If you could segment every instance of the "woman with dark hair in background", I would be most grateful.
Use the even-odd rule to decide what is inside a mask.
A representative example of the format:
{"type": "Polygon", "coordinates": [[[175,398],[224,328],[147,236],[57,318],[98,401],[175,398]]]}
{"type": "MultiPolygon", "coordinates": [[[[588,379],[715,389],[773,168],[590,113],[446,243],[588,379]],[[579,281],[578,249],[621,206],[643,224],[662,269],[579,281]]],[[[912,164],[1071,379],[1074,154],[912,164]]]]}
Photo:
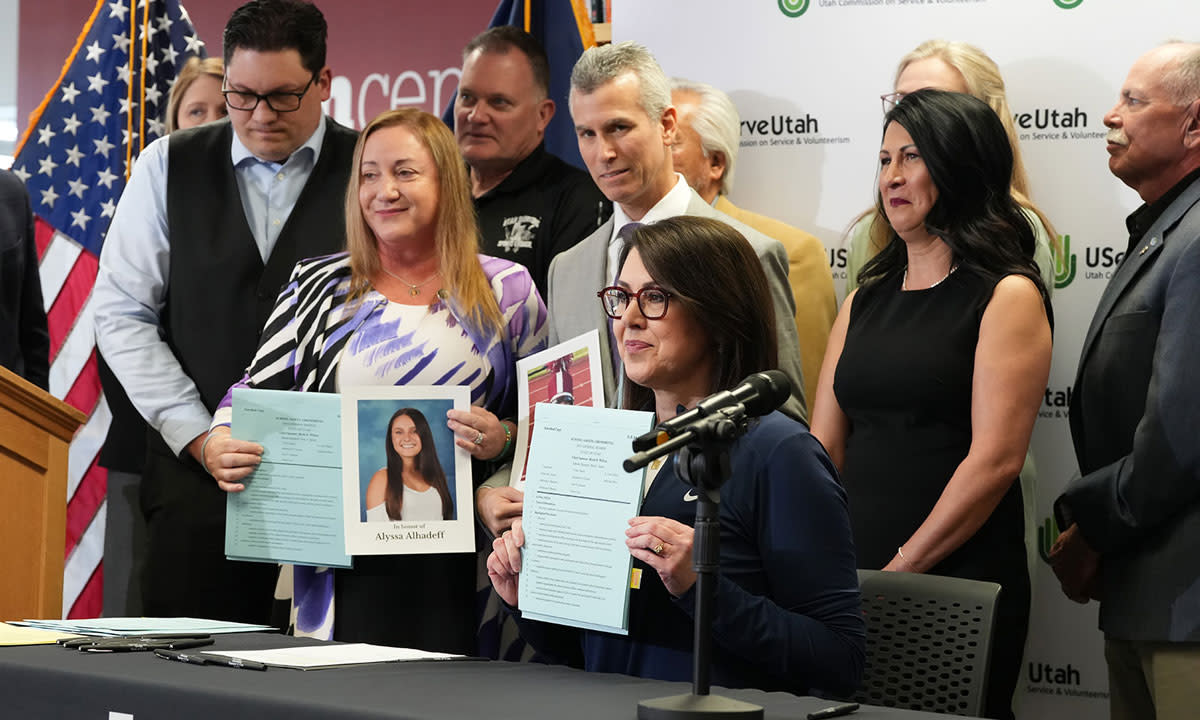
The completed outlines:
{"type": "MultiPolygon", "coordinates": [[[[755,687],[807,694],[815,689],[846,693],[857,687],[864,661],[864,630],[846,501],[829,457],[803,425],[777,411],[751,422],[749,431],[730,448],[731,474],[722,489],[719,515],[721,564],[713,626],[712,683],[729,687],[755,687]]],[[[624,368],[625,407],[655,411],[658,422],[666,421],[714,392],[731,389],[749,374],[777,367],[774,317],[764,273],[751,245],[735,230],[721,221],[682,215],[638,228],[620,256],[618,283],[597,293],[610,318],[624,368]]],[[[642,581],[630,597],[628,636],[568,629],[520,619],[523,636],[548,659],[582,664],[586,669],[671,680],[691,678],[695,573],[692,564],[695,489],[679,480],[672,457],[646,470],[640,516],[630,519],[625,541],[642,581]]],[[[517,601],[523,529],[520,518],[494,542],[487,569],[498,595],[512,607],[517,601]]]]}
{"type": "MultiPolygon", "coordinates": [[[[1022,213],[1033,229],[1036,241],[1033,258],[1037,265],[1048,295],[1053,296],[1055,277],[1054,248],[1058,245],[1056,232],[1045,213],[1032,200],[1031,185],[1022,156],[1018,134],[1007,98],[1005,82],[997,63],[981,49],[966,42],[932,39],[923,42],[901,58],[897,66],[892,91],[881,96],[885,112],[909,94],[920,89],[934,89],[969,94],[983,101],[995,111],[1003,126],[1013,157],[1010,193],[1021,207],[1022,213]]],[[[865,263],[889,242],[890,230],[886,217],[873,207],[858,218],[847,235],[847,292],[857,286],[859,274],[865,263]]],[[[1038,522],[1036,468],[1031,446],[1020,474],[1026,527],[1026,544],[1031,575],[1035,570],[1038,522]]]]}
{"type": "Polygon", "coordinates": [[[404,520],[409,521],[432,520],[453,520],[455,516],[453,500],[443,468],[437,454],[431,429],[423,413],[413,408],[401,408],[395,412],[389,421],[385,435],[387,465],[373,474],[365,494],[366,521],[404,520]]]}
{"type": "MultiPolygon", "coordinates": [[[[1053,293],[1055,232],[1048,218],[1031,199],[1030,182],[1022,157],[1018,136],[1007,99],[1005,83],[996,62],[979,48],[964,42],[933,39],[923,42],[899,60],[892,92],[882,95],[885,112],[911,93],[921,89],[932,89],[969,94],[983,101],[995,111],[1005,129],[1005,135],[1013,157],[1010,192],[1033,229],[1036,241],[1033,254],[1048,295],[1053,293]]],[[[875,207],[858,217],[848,233],[847,286],[850,290],[858,285],[859,273],[867,261],[887,245],[890,231],[885,216],[875,207]]]]}
{"type": "Polygon", "coordinates": [[[1009,718],[1028,626],[1030,597],[1019,474],[1048,375],[1051,355],[1051,318],[1046,291],[1032,257],[1035,234],[1011,191],[1012,155],[1001,120],[984,102],[964,94],[924,89],[908,95],[886,115],[878,181],[877,210],[888,221],[890,241],[860,272],[860,287],[848,296],[834,326],[819,383],[812,428],[839,467],[848,496],[860,567],[893,571],[920,572],[996,582],[1002,585],[985,710],[988,717],[1009,718]]]}

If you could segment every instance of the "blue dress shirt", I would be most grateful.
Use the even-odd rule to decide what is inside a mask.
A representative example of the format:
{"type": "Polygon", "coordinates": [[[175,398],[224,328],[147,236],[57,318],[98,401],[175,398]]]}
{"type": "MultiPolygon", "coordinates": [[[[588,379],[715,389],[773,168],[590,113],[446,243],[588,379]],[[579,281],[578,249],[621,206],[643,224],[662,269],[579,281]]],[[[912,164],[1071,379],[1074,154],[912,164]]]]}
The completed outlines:
{"type": "MultiPolygon", "coordinates": [[[[127,393],[132,403],[175,453],[181,454],[191,441],[208,430],[211,417],[190,377],[186,375],[164,338],[160,317],[168,296],[169,243],[167,210],[168,136],[152,142],[139,157],[115,212],[100,258],[98,275],[91,303],[95,318],[97,345],[127,393]]],[[[267,260],[321,152],[327,123],[323,115],[314,134],[283,163],[264,161],[254,156],[233,132],[231,155],[243,211],[263,261],[267,260]]]]}

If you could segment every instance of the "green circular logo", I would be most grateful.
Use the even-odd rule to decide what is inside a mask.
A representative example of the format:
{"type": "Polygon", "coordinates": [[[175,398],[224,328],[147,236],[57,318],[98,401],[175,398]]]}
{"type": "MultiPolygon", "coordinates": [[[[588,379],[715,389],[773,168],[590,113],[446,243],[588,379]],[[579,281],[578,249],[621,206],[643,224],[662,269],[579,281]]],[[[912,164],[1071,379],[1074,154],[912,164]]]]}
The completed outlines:
{"type": "MultiPolygon", "coordinates": [[[[1054,0],[1054,3],[1059,7],[1065,9],[1072,9],[1082,4],[1083,0],[1054,0]]],[[[783,0],[780,0],[782,6],[783,0]]]]}
{"type": "MultiPolygon", "coordinates": [[[[804,14],[807,10],[809,6],[810,0],[778,0],[778,7],[783,14],[789,17],[798,17],[804,14]]],[[[1077,4],[1083,0],[1064,0],[1077,4]]],[[[1060,0],[1055,0],[1055,2],[1060,2],[1060,0]]]]}

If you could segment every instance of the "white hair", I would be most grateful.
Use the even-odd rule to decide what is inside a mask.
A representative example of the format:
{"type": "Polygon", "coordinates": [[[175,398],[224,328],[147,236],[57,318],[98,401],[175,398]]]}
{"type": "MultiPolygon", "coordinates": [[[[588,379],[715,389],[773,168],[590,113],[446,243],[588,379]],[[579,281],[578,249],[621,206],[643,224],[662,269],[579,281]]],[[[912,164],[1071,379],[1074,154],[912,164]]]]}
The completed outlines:
{"type": "Polygon", "coordinates": [[[699,135],[705,158],[710,158],[714,152],[722,153],[726,159],[725,169],[721,179],[721,194],[728,195],[732,190],[740,139],[740,119],[736,106],[726,93],[709,84],[678,78],[671,78],[671,90],[696,94],[698,102],[691,116],[690,125],[699,135]]]}
{"type": "Polygon", "coordinates": [[[1179,106],[1186,106],[1200,98],[1200,44],[1178,40],[1170,40],[1161,47],[1183,46],[1180,50],[1186,49],[1176,62],[1166,70],[1161,79],[1161,84],[1173,103],[1179,106]]]}

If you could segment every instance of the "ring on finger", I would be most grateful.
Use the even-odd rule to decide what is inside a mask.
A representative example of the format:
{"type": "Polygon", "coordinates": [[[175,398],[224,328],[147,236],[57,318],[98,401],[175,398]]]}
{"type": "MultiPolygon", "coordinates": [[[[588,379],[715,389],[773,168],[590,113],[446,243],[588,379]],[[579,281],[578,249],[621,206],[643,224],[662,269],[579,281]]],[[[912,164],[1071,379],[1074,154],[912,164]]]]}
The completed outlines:
{"type": "Polygon", "coordinates": [[[660,542],[650,550],[656,555],[661,556],[664,549],[664,543],[660,542]]]}
{"type": "Polygon", "coordinates": [[[473,441],[474,444],[478,446],[481,445],[484,439],[484,434],[480,430],[477,434],[473,441]]]}

